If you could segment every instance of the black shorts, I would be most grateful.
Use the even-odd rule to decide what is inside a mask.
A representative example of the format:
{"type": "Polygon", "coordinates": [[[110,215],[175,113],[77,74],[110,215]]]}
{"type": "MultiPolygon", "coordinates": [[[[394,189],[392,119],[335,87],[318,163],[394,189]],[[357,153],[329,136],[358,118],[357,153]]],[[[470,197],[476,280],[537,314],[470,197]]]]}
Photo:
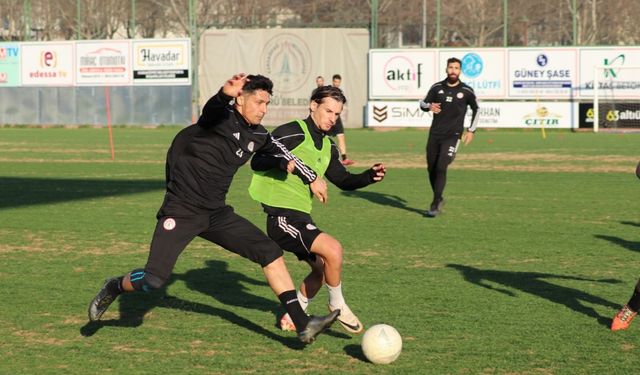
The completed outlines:
{"type": "Polygon", "coordinates": [[[284,216],[276,216],[268,215],[267,220],[267,233],[283,250],[294,253],[299,260],[308,260],[315,262],[316,258],[315,254],[311,252],[311,246],[316,238],[323,232],[310,220],[306,220],[284,216]]]}
{"type": "Polygon", "coordinates": [[[339,116],[335,124],[327,133],[330,136],[334,137],[340,134],[344,134],[344,129],[342,121],[340,117],[339,116]]]}
{"type": "Polygon", "coordinates": [[[445,169],[454,161],[459,144],[460,138],[456,136],[446,138],[442,138],[434,136],[429,136],[426,147],[426,158],[428,167],[430,170],[436,168],[441,169],[445,169]]]}
{"type": "Polygon", "coordinates": [[[214,243],[228,250],[259,264],[264,267],[283,255],[282,249],[256,226],[246,219],[236,214],[229,205],[205,214],[181,217],[165,216],[159,218],[155,230],[145,271],[162,279],[166,279],[170,276],[178,257],[190,242],[197,236],[214,243]]]}

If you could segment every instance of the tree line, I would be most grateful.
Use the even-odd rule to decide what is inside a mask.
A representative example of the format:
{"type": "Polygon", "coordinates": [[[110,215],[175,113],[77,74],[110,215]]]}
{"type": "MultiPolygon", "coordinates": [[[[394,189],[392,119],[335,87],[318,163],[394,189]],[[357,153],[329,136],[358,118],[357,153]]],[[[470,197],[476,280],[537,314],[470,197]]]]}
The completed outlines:
{"type": "Polygon", "coordinates": [[[318,0],[310,1],[288,0],[0,0],[0,40],[24,41],[29,40],[56,40],[187,37],[210,28],[314,28],[331,27],[364,28],[374,31],[377,36],[376,46],[381,48],[414,47],[489,47],[512,46],[614,45],[637,45],[640,41],[640,28],[632,26],[637,0],[461,0],[453,1],[431,0],[344,0],[340,1],[318,0]],[[372,23],[372,4],[378,4],[377,23],[372,23]]]}

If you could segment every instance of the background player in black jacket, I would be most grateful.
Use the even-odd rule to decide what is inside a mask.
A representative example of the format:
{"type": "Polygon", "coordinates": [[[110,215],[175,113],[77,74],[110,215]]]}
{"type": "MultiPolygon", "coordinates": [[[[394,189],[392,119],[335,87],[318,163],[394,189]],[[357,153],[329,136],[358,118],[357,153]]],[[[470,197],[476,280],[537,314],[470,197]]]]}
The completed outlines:
{"type": "MultiPolygon", "coordinates": [[[[338,148],[340,152],[341,161],[343,165],[347,166],[351,165],[355,163],[354,161],[348,158],[347,153],[346,139],[345,135],[344,128],[341,118],[338,115],[335,125],[329,130],[328,134],[333,137],[336,137],[338,144],[338,148]]],[[[332,77],[332,86],[338,88],[341,86],[342,78],[339,74],[334,74],[332,77]]],[[[346,98],[344,103],[346,105],[346,98]]]]}
{"type": "MultiPolygon", "coordinates": [[[[251,162],[252,169],[263,172],[255,172],[250,188],[252,197],[261,202],[267,215],[267,234],[284,249],[294,253],[299,259],[307,262],[311,267],[311,272],[304,280],[298,293],[298,299],[305,310],[308,303],[317,293],[325,282],[329,292],[329,310],[341,310],[338,320],[349,333],[361,333],[365,327],[347,305],[343,296],[341,275],[343,259],[342,245],[335,238],[319,229],[315,224],[310,214],[312,207],[312,200],[297,180],[286,176],[282,171],[285,161],[266,154],[256,153],[251,162]]],[[[346,170],[340,159],[340,154],[336,146],[326,135],[335,125],[346,99],[338,87],[325,86],[315,89],[310,99],[310,114],[305,120],[297,120],[280,126],[273,131],[273,136],[307,164],[312,165],[319,174],[324,173],[328,180],[343,190],[354,190],[380,181],[384,178],[386,171],[382,163],[377,164],[359,174],[353,174],[346,170]]],[[[280,320],[282,330],[291,330],[293,326],[290,315],[285,313],[280,320]]]]}
{"type": "Polygon", "coordinates": [[[473,139],[473,135],[476,129],[478,106],[475,94],[473,89],[459,80],[461,69],[461,61],[456,58],[449,58],[447,62],[446,72],[448,77],[444,80],[436,83],[431,87],[426,96],[420,103],[420,108],[424,111],[430,111],[434,114],[426,148],[426,152],[429,180],[433,193],[433,199],[429,209],[425,214],[429,217],[435,217],[440,213],[444,204],[443,192],[446,184],[446,177],[448,165],[454,160],[461,137],[466,145],[470,144],[473,139]],[[472,113],[471,125],[464,134],[464,123],[467,107],[471,107],[472,113]]]}
{"type": "Polygon", "coordinates": [[[238,74],[227,81],[217,94],[208,100],[197,123],[182,130],[175,137],[167,154],[166,169],[166,192],[164,201],[157,215],[158,220],[151,244],[149,256],[144,269],[137,269],[121,277],[109,279],[90,304],[88,313],[91,321],[97,321],[121,292],[146,291],[159,288],[168,281],[179,255],[196,236],[203,238],[261,265],[268,283],[294,321],[300,340],[306,343],[312,342],[318,334],[332,323],[340,312],[323,317],[308,317],[298,302],[293,282],[286,268],[280,247],[249,221],[234,213],[233,208],[225,203],[226,194],[239,167],[246,163],[256,151],[282,158],[291,164],[290,170],[310,186],[311,191],[322,201],[326,201],[326,183],[296,158],[280,143],[274,140],[260,123],[266,113],[272,91],[272,83],[267,77],[238,74]]]}

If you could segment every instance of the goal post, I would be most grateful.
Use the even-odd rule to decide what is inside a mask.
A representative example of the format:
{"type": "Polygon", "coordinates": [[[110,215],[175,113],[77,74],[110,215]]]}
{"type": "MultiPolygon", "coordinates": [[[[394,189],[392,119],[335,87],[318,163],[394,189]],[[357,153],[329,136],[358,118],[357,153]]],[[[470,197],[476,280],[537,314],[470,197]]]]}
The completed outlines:
{"type": "Polygon", "coordinates": [[[624,66],[598,65],[594,68],[593,95],[593,128],[594,132],[605,130],[623,131],[630,130],[640,131],[640,66],[624,66]]]}

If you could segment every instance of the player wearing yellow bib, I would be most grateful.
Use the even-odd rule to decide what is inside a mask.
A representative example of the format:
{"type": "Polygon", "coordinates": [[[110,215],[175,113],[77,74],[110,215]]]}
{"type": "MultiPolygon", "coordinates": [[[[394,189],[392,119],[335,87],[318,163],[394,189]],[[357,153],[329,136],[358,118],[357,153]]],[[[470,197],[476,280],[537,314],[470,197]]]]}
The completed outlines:
{"type": "MultiPolygon", "coordinates": [[[[310,301],[325,282],[329,292],[329,311],[341,310],[338,320],[347,331],[353,333],[361,333],[365,327],[347,305],[342,292],[341,276],[343,259],[343,250],[341,244],[333,237],[317,228],[311,217],[312,203],[309,187],[296,181],[296,177],[283,171],[293,169],[292,163],[284,162],[271,155],[256,153],[251,162],[254,175],[249,190],[252,197],[261,203],[267,215],[267,234],[286,251],[293,252],[299,259],[307,262],[311,268],[311,272],[304,280],[297,293],[300,304],[306,310],[310,301]]],[[[294,121],[280,126],[272,132],[273,137],[287,147],[293,154],[316,172],[318,176],[324,176],[332,183],[342,190],[355,190],[383,180],[386,172],[384,165],[379,163],[359,174],[351,174],[341,162],[338,147],[326,136],[338,119],[346,99],[338,87],[322,86],[313,91],[309,104],[310,114],[306,119],[294,121]]],[[[295,329],[288,314],[284,314],[280,321],[281,328],[285,330],[295,329]]]]}

